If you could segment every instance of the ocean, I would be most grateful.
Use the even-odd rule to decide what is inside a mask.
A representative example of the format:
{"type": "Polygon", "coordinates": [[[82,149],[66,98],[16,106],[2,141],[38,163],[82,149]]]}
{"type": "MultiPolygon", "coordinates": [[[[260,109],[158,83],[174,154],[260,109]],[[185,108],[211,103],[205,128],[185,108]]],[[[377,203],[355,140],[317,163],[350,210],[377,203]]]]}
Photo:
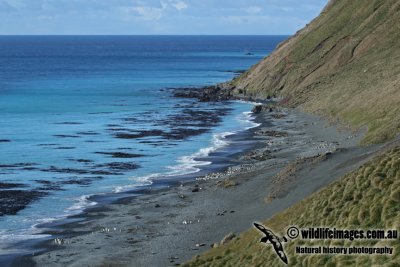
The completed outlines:
{"type": "MultiPolygon", "coordinates": [[[[230,150],[228,137],[256,126],[250,113],[253,104],[234,101],[226,103],[204,103],[191,99],[172,98],[171,88],[192,87],[210,85],[228,80],[257,62],[273,50],[286,36],[0,36],[0,247],[3,255],[11,252],[5,247],[16,241],[40,236],[36,225],[73,215],[96,203],[89,200],[88,196],[131,190],[139,186],[151,185],[155,181],[192,173],[199,173],[213,161],[208,158],[214,153],[230,150]]],[[[222,163],[217,167],[224,168],[222,163]]]]}

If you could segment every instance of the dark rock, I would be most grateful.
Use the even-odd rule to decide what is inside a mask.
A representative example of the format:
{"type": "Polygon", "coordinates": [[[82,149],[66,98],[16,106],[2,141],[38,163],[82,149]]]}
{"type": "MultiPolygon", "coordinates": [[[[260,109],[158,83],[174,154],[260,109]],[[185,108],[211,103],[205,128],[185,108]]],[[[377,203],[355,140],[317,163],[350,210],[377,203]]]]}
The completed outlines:
{"type": "Polygon", "coordinates": [[[176,128],[185,127],[200,127],[205,128],[214,126],[221,122],[221,116],[228,114],[232,110],[229,108],[220,108],[208,111],[186,108],[181,111],[182,112],[175,115],[171,115],[167,117],[167,119],[157,122],[157,125],[164,127],[167,126],[172,129],[176,128]]]}
{"type": "Polygon", "coordinates": [[[60,184],[67,185],[72,185],[72,184],[85,186],[89,185],[95,180],[103,179],[103,177],[101,176],[96,176],[92,177],[82,177],[84,178],[73,177],[67,180],[59,182],[60,184]]]}
{"type": "Polygon", "coordinates": [[[84,159],[71,159],[69,160],[81,163],[89,163],[94,162],[92,160],[84,159]]]}
{"type": "Polygon", "coordinates": [[[208,87],[196,88],[183,88],[175,89],[173,93],[174,93],[174,97],[185,98],[196,98],[202,102],[214,102],[225,101],[230,100],[235,98],[232,93],[232,89],[230,88],[224,88],[217,86],[206,86],[208,87]]]}
{"type": "Polygon", "coordinates": [[[167,139],[178,140],[182,140],[187,138],[205,133],[209,131],[208,129],[193,129],[177,128],[179,129],[174,129],[169,133],[167,133],[163,136],[167,139]]]}
{"type": "Polygon", "coordinates": [[[83,123],[75,122],[59,122],[54,124],[63,125],[79,125],[83,123]]]}
{"type": "Polygon", "coordinates": [[[73,135],[53,135],[54,137],[63,138],[78,138],[81,136],[73,135]]]}
{"type": "Polygon", "coordinates": [[[112,163],[108,163],[95,165],[95,167],[106,168],[114,170],[124,171],[133,170],[139,168],[139,165],[134,163],[122,162],[110,162],[112,163]]]}
{"type": "Polygon", "coordinates": [[[41,169],[41,171],[46,172],[64,173],[75,174],[88,174],[89,172],[90,171],[81,169],[65,168],[59,168],[54,166],[50,166],[50,168],[46,169],[41,169]]]}
{"type": "Polygon", "coordinates": [[[142,157],[145,155],[137,154],[128,153],[120,152],[94,152],[97,154],[109,155],[113,157],[114,158],[135,158],[142,157]]]}
{"type": "Polygon", "coordinates": [[[0,216],[7,215],[15,215],[19,211],[23,209],[32,202],[47,194],[47,193],[41,191],[35,190],[0,190],[0,216]]]}
{"type": "Polygon", "coordinates": [[[263,108],[262,105],[255,105],[252,110],[253,113],[256,114],[262,113],[261,112],[263,108]]]}
{"type": "Polygon", "coordinates": [[[65,168],[60,168],[53,166],[49,167],[51,168],[45,169],[41,169],[41,171],[46,172],[62,173],[69,174],[84,174],[103,175],[122,175],[122,173],[118,172],[113,172],[102,170],[87,170],[83,169],[65,168]]]}
{"type": "Polygon", "coordinates": [[[159,130],[150,130],[146,131],[138,131],[134,133],[119,133],[115,134],[116,139],[117,138],[124,139],[133,139],[146,137],[153,136],[161,136],[166,133],[163,132],[165,131],[159,130]]]}
{"type": "Polygon", "coordinates": [[[0,189],[9,189],[21,187],[27,187],[27,185],[19,183],[14,183],[0,182],[0,189]]]}
{"type": "Polygon", "coordinates": [[[15,163],[13,164],[0,164],[0,168],[14,168],[29,167],[37,165],[36,163],[15,163]]]}
{"type": "Polygon", "coordinates": [[[60,185],[56,184],[49,184],[51,185],[47,185],[40,187],[38,187],[37,190],[46,191],[61,191],[59,190],[63,191],[65,189],[62,189],[60,185]]]}
{"type": "Polygon", "coordinates": [[[85,131],[83,132],[77,132],[78,135],[98,135],[100,134],[92,131],[85,131]]]}
{"type": "Polygon", "coordinates": [[[179,128],[174,128],[176,129],[172,129],[170,132],[166,132],[159,130],[155,130],[145,131],[134,133],[119,133],[115,134],[116,139],[117,138],[124,139],[133,139],[152,136],[159,136],[166,139],[171,140],[180,140],[185,139],[189,137],[199,135],[208,131],[208,129],[201,129],[179,128]]]}
{"type": "Polygon", "coordinates": [[[36,146],[57,146],[61,144],[59,144],[39,144],[36,146]]]}
{"type": "Polygon", "coordinates": [[[26,170],[29,171],[36,170],[39,168],[33,167],[24,167],[19,170],[26,170]]]}

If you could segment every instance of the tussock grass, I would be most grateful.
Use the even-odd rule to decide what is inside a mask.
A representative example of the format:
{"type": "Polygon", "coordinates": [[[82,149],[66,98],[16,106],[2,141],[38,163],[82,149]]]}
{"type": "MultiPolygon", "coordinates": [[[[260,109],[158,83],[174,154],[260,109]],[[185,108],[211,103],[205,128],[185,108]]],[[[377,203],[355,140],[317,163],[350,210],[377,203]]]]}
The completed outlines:
{"type": "MultiPolygon", "coordinates": [[[[388,152],[379,156],[320,191],[283,212],[263,223],[277,233],[283,233],[290,226],[295,225],[300,228],[317,227],[327,227],[341,229],[395,229],[400,230],[400,147],[396,147],[388,152]]],[[[308,241],[296,239],[285,244],[285,250],[289,259],[289,266],[399,266],[400,258],[400,240],[363,240],[359,241],[327,240],[316,240],[308,241]],[[387,246],[394,247],[394,255],[335,255],[308,255],[302,256],[295,254],[295,247],[300,245],[305,246],[364,246],[368,247],[379,246],[387,246]]],[[[239,236],[226,245],[211,249],[203,255],[197,256],[189,262],[183,265],[187,267],[202,266],[216,267],[221,266],[284,266],[273,251],[272,247],[260,244],[260,233],[255,229],[250,229],[239,236]]]]}
{"type": "Polygon", "coordinates": [[[368,127],[368,131],[363,143],[367,144],[383,142],[392,138],[400,132],[400,0],[373,0],[369,1],[359,0],[333,0],[322,13],[305,28],[287,41],[279,46],[277,50],[258,64],[228,84],[250,95],[258,97],[265,97],[274,95],[284,97],[283,103],[292,107],[300,107],[307,111],[326,116],[333,120],[338,120],[354,128],[368,127]]]}

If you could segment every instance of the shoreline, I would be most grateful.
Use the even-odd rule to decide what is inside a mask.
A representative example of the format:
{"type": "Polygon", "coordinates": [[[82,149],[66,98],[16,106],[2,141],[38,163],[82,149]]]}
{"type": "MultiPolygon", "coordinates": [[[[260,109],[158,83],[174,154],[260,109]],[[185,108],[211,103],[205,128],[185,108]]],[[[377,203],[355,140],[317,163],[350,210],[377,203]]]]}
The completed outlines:
{"type": "MultiPolygon", "coordinates": [[[[237,140],[247,140],[253,133],[258,126],[244,129],[225,136],[222,138],[229,143],[220,147],[216,151],[212,151],[206,156],[201,156],[193,158],[199,165],[195,166],[200,171],[174,175],[167,173],[164,175],[160,174],[160,179],[153,180],[151,184],[136,186],[132,189],[129,189],[101,194],[92,195],[84,199],[88,202],[95,203],[94,205],[89,205],[83,208],[79,213],[53,220],[47,223],[41,223],[34,226],[38,231],[33,236],[50,235],[46,237],[32,238],[14,243],[8,249],[11,251],[21,249],[25,250],[21,252],[5,254],[1,255],[0,260],[1,264],[13,266],[15,265],[20,266],[33,266],[34,264],[29,258],[33,255],[37,255],[45,252],[54,249],[49,243],[53,244],[55,240],[60,238],[64,235],[62,227],[70,228],[70,224],[87,219],[91,212],[99,209],[106,210],[108,205],[123,203],[128,199],[136,198],[145,195],[152,195],[167,191],[172,187],[176,187],[183,183],[187,185],[195,183],[195,177],[202,176],[218,171],[224,170],[237,163],[231,161],[233,155],[239,154],[238,149],[242,151],[247,151],[257,146],[256,141],[244,141],[240,147],[230,147],[232,142],[237,146],[237,140]],[[204,162],[210,162],[207,164],[201,164],[204,162]]],[[[249,121],[254,122],[252,117],[249,121]]]]}
{"type": "Polygon", "coordinates": [[[233,160],[238,164],[226,171],[209,174],[196,181],[182,184],[159,190],[148,190],[147,194],[129,197],[104,206],[96,206],[75,217],[83,220],[60,225],[57,234],[64,237],[57,245],[50,241],[43,243],[48,251],[32,257],[21,257],[13,262],[13,266],[32,266],[34,262],[40,265],[64,266],[99,265],[116,264],[120,266],[166,266],[181,263],[202,252],[221,240],[230,232],[237,234],[249,228],[253,221],[266,219],[288,207],[333,181],[341,175],[364,162],[377,147],[363,148],[357,146],[362,135],[350,135],[347,131],[338,132],[334,126],[325,127],[325,121],[320,118],[293,110],[286,109],[258,113],[255,121],[263,124],[252,131],[253,138],[258,141],[260,145],[233,160]],[[303,162],[304,168],[296,168],[296,172],[315,172],[312,177],[304,175],[298,180],[279,175],[289,163],[299,158],[312,158],[318,155],[330,155],[315,162],[303,162]],[[328,175],[323,175],[327,168],[333,169],[328,175]],[[339,165],[343,166],[338,170],[334,167],[339,165]],[[120,249],[111,251],[115,246],[120,249]]]}

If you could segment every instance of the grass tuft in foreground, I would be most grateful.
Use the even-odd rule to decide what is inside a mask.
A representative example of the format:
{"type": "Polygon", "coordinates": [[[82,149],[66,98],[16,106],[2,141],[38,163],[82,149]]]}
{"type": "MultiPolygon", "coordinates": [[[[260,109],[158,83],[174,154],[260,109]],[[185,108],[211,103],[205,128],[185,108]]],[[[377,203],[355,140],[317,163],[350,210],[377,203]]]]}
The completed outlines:
{"type": "MultiPolygon", "coordinates": [[[[397,147],[379,156],[320,191],[267,221],[263,223],[277,233],[284,234],[288,226],[296,226],[300,228],[317,227],[327,227],[341,229],[360,229],[364,230],[373,229],[395,229],[400,230],[400,147],[397,147]]],[[[284,244],[286,253],[289,259],[289,266],[400,266],[400,240],[359,240],[355,241],[331,240],[318,240],[306,241],[299,239],[295,239],[290,242],[284,244]],[[295,254],[295,246],[341,246],[350,247],[355,246],[376,247],[382,247],[386,246],[394,248],[394,255],[306,255],[295,254]]],[[[250,229],[227,244],[210,250],[204,254],[198,256],[182,266],[190,267],[199,266],[208,266],[212,267],[223,266],[285,266],[276,255],[271,245],[260,244],[261,233],[255,229],[250,229]]]]}

